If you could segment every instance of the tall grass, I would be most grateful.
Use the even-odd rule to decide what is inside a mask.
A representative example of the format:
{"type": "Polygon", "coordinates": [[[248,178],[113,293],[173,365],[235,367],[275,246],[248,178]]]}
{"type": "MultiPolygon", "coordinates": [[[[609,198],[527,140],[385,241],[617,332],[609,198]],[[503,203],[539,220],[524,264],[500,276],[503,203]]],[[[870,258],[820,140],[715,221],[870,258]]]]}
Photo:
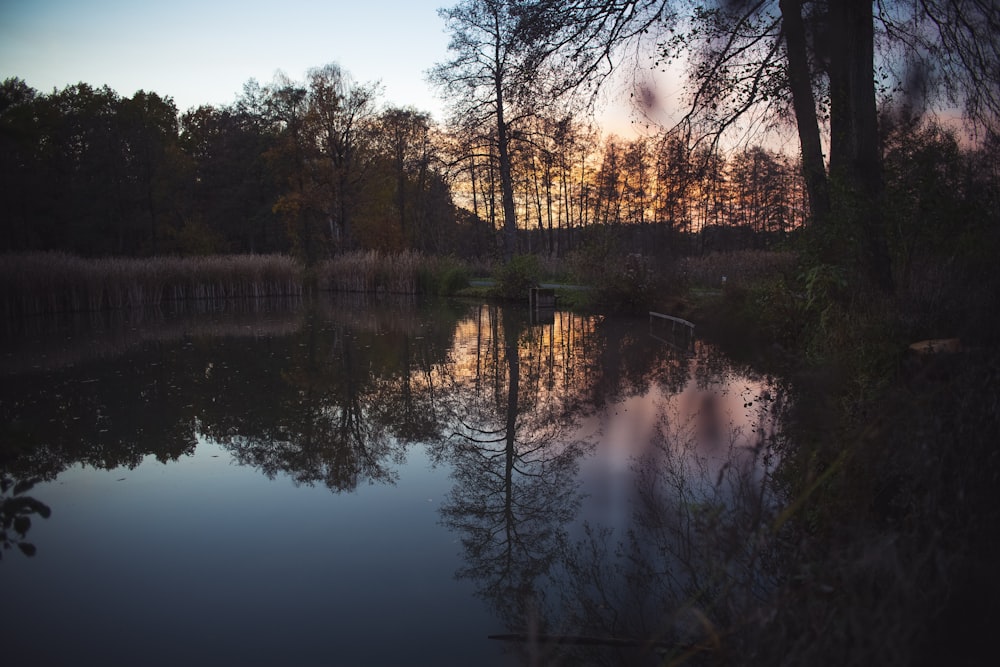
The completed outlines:
{"type": "Polygon", "coordinates": [[[370,250],[343,254],[322,262],[317,270],[317,284],[319,289],[340,292],[385,293],[408,294],[416,293],[419,282],[418,271],[420,264],[420,255],[408,251],[395,255],[389,255],[370,250]]]}
{"type": "Polygon", "coordinates": [[[126,258],[86,259],[62,253],[36,253],[0,256],[0,315],[9,321],[27,316],[161,307],[169,303],[218,305],[267,298],[300,298],[311,284],[320,290],[374,294],[451,294],[467,285],[468,268],[461,262],[451,258],[426,256],[410,251],[394,254],[365,251],[345,254],[325,261],[309,277],[300,261],[286,255],[223,255],[193,258],[161,257],[144,259],[126,258]]]}
{"type": "Polygon", "coordinates": [[[372,250],[343,254],[321,263],[317,270],[317,285],[320,290],[339,292],[348,292],[378,294],[449,294],[467,285],[468,271],[464,264],[452,258],[427,256],[413,251],[406,251],[396,254],[387,254],[372,250]]]}
{"type": "Polygon", "coordinates": [[[303,287],[301,267],[294,259],[281,255],[245,255],[196,258],[159,257],[146,259],[120,258],[85,259],[62,253],[33,253],[0,257],[0,311],[7,318],[45,314],[151,307],[159,307],[170,301],[195,300],[220,301],[230,299],[301,296],[303,287]]]}

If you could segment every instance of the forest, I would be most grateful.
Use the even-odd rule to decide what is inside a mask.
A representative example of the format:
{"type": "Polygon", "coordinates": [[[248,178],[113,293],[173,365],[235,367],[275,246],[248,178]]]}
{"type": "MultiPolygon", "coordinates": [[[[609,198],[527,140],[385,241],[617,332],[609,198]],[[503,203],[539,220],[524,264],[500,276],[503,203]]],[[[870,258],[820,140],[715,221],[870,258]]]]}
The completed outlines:
{"type": "MultiPolygon", "coordinates": [[[[464,136],[461,129],[437,126],[425,111],[381,105],[375,84],[357,85],[337,65],[312,70],[305,82],[276,81],[264,86],[249,80],[242,95],[227,107],[202,106],[180,114],[169,97],[138,91],[129,98],[82,82],[44,95],[19,79],[7,79],[0,87],[0,132],[4,207],[0,251],[58,250],[87,257],[264,253],[290,253],[312,262],[351,250],[416,251],[490,260],[501,255],[502,218],[495,136],[464,136]]],[[[776,248],[806,225],[810,210],[799,158],[754,145],[725,152],[707,145],[692,150],[678,131],[627,139],[602,132],[583,117],[531,117],[518,132],[527,137],[512,155],[519,251],[560,257],[610,229],[623,239],[623,250],[673,256],[751,248],[776,248]]],[[[956,216],[951,213],[976,203],[973,193],[995,187],[998,170],[995,134],[983,145],[968,145],[957,127],[917,118],[898,119],[886,111],[883,149],[889,214],[897,218],[897,248],[907,274],[936,229],[957,237],[978,223],[973,215],[956,216]]]]}
{"type": "MultiPolygon", "coordinates": [[[[170,98],[140,91],[129,97],[81,83],[44,95],[19,79],[7,79],[0,89],[3,152],[4,229],[0,249],[9,252],[58,250],[89,257],[289,252],[312,262],[350,250],[419,251],[489,259],[497,255],[500,220],[497,163],[490,136],[463,136],[461,128],[437,127],[425,111],[381,105],[375,84],[357,84],[335,64],[312,70],[305,81],[277,80],[264,86],[250,80],[239,98],[226,107],[203,106],[179,113],[170,98]]],[[[580,243],[587,228],[640,228],[668,254],[775,245],[804,224],[808,209],[797,159],[756,145],[726,154],[704,148],[692,153],[676,133],[632,138],[604,135],[584,118],[535,117],[525,120],[513,162],[521,251],[561,256],[580,243]]],[[[637,237],[636,250],[650,246],[637,237]]]]}

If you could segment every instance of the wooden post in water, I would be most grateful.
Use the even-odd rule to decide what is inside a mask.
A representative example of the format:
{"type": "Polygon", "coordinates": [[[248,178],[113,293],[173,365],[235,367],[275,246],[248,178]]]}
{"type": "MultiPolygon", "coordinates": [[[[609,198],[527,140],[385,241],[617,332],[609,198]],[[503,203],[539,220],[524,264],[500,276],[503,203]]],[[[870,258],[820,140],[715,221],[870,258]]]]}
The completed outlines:
{"type": "Polygon", "coordinates": [[[532,323],[550,323],[553,321],[556,302],[555,290],[550,288],[533,287],[529,289],[529,309],[532,323]]]}
{"type": "Polygon", "coordinates": [[[555,290],[550,288],[533,287],[529,289],[529,306],[532,310],[545,309],[554,309],[556,301],[555,290]]]}

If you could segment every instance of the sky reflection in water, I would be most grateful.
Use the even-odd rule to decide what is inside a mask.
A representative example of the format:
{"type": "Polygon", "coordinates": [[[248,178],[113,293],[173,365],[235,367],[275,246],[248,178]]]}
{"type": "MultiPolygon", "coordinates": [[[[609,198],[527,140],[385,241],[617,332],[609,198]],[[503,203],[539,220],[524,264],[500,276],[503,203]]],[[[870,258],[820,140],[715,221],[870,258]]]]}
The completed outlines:
{"type": "Polygon", "coordinates": [[[144,319],[111,325],[78,324],[48,336],[45,348],[23,342],[45,338],[38,333],[8,341],[0,406],[5,427],[3,472],[15,479],[42,479],[29,493],[53,509],[50,519],[34,518],[24,538],[39,550],[33,559],[8,549],[0,565],[5,601],[0,617],[9,656],[42,664],[276,664],[522,664],[530,659],[647,662],[652,652],[489,640],[490,634],[513,633],[631,637],[674,643],[690,640],[691,601],[708,569],[746,568],[755,573],[746,581],[731,580],[726,599],[697,609],[720,622],[768,580],[756,567],[760,554],[713,536],[717,528],[750,536],[775,503],[762,482],[773,463],[774,425],[784,396],[777,384],[739,368],[699,341],[678,351],[650,336],[646,320],[555,314],[544,324],[531,324],[525,312],[509,307],[449,303],[372,305],[336,301],[285,312],[144,319]],[[743,463],[727,463],[735,450],[743,463]]]}

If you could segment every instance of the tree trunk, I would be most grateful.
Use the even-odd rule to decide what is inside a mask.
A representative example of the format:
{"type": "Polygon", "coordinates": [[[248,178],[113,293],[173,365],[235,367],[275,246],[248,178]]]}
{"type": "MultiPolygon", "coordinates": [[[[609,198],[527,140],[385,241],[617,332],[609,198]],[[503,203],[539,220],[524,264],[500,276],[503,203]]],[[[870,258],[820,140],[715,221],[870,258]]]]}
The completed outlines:
{"type": "Polygon", "coordinates": [[[806,33],[801,13],[801,0],[781,0],[779,4],[781,13],[788,61],[788,74],[801,148],[802,168],[807,189],[813,221],[822,225],[827,221],[830,211],[829,187],[822,149],[815,101],[812,89],[812,78],[808,64],[806,33]]]}
{"type": "Polygon", "coordinates": [[[836,204],[836,212],[853,227],[861,231],[864,241],[862,264],[876,285],[888,291],[893,289],[891,265],[884,225],[883,205],[884,191],[875,94],[874,69],[874,35],[872,0],[840,0],[829,3],[830,41],[837,46],[831,53],[829,70],[831,107],[831,150],[830,169],[831,179],[843,194],[836,204]]]}
{"type": "Polygon", "coordinates": [[[509,135],[504,116],[502,85],[498,79],[496,87],[497,141],[498,153],[498,165],[500,174],[501,198],[504,219],[503,250],[504,261],[508,263],[516,252],[516,221],[511,164],[509,149],[509,135]]]}

